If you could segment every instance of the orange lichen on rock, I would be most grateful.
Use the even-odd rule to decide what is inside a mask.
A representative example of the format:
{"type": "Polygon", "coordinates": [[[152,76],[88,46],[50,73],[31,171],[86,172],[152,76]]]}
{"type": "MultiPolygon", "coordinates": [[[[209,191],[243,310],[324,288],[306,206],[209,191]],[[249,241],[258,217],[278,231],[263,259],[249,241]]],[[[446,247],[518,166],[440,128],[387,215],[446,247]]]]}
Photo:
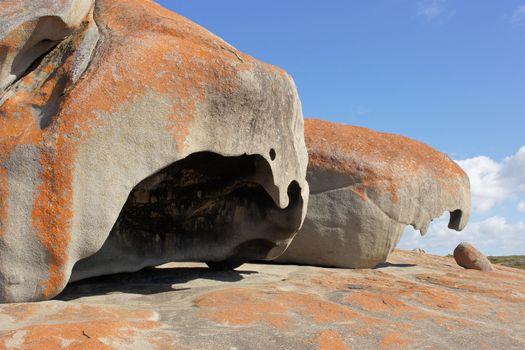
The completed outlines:
{"type": "Polygon", "coordinates": [[[5,232],[5,226],[7,225],[8,215],[8,201],[9,191],[7,177],[7,170],[0,166],[0,237],[2,237],[5,232]]]}
{"type": "Polygon", "coordinates": [[[123,1],[115,2],[99,1],[97,5],[97,13],[103,14],[96,17],[99,26],[109,28],[107,46],[111,49],[104,53],[104,58],[98,64],[94,79],[90,84],[100,85],[91,91],[95,94],[86,106],[91,110],[110,113],[130,97],[143,95],[149,91],[160,94],[169,93],[177,97],[177,104],[170,119],[169,127],[175,139],[178,149],[182,154],[191,123],[196,117],[198,105],[207,98],[204,86],[208,86],[210,91],[234,91],[237,87],[237,75],[240,71],[253,69],[254,59],[243,54],[213,34],[185,18],[164,8],[153,2],[133,1],[123,1]],[[135,64],[133,70],[129,70],[126,64],[119,62],[144,62],[144,64],[135,64]],[[102,79],[106,75],[126,78],[124,79],[102,79]],[[129,50],[130,46],[141,46],[143,50],[129,50]],[[134,29],[138,27],[143,29],[139,34],[134,29]],[[143,57],[147,51],[147,62],[143,57]],[[149,82],[145,87],[144,81],[149,82]]]}
{"type": "Polygon", "coordinates": [[[397,281],[388,274],[379,271],[369,270],[359,270],[359,275],[351,278],[341,273],[330,273],[325,275],[315,276],[311,279],[313,283],[336,290],[342,289],[346,287],[352,289],[354,284],[358,284],[359,288],[348,297],[354,302],[360,304],[371,311],[382,311],[395,310],[400,311],[411,309],[399,298],[404,298],[411,301],[416,300],[424,305],[431,307],[442,307],[453,310],[464,310],[468,308],[466,305],[461,306],[461,302],[457,301],[457,297],[445,290],[440,290],[429,287],[425,285],[403,280],[397,281]],[[362,289],[367,289],[364,293],[358,292],[362,289]]]}
{"type": "Polygon", "coordinates": [[[366,317],[338,304],[325,300],[314,294],[279,291],[273,291],[269,289],[263,289],[256,291],[252,289],[227,289],[206,294],[195,300],[195,305],[200,308],[202,316],[214,322],[237,325],[248,325],[259,322],[268,324],[276,328],[289,328],[297,322],[297,318],[302,319],[306,317],[316,324],[335,324],[339,322],[359,321],[371,324],[381,321],[370,317],[366,317]]]}
{"type": "Polygon", "coordinates": [[[273,327],[281,329],[289,327],[291,321],[288,314],[288,310],[286,306],[275,302],[268,302],[272,295],[267,292],[256,292],[252,290],[236,289],[229,289],[204,295],[195,300],[195,305],[201,309],[201,315],[206,318],[214,322],[236,325],[250,325],[257,322],[265,323],[273,327]]]}
{"type": "Polygon", "coordinates": [[[374,324],[381,323],[383,321],[372,317],[368,317],[358,313],[349,308],[343,307],[339,304],[325,300],[316,295],[303,293],[281,292],[277,299],[279,303],[282,303],[289,306],[290,310],[301,315],[306,315],[319,324],[333,324],[338,322],[342,322],[356,320],[369,324],[374,324]]]}
{"type": "Polygon", "coordinates": [[[153,328],[156,324],[153,322],[133,322],[117,320],[98,320],[73,323],[46,325],[28,326],[16,331],[9,332],[1,336],[0,341],[4,340],[4,346],[19,333],[23,334],[23,348],[29,350],[62,349],[75,350],[92,349],[109,350],[117,348],[106,343],[105,339],[112,343],[119,343],[124,345],[134,337],[138,335],[138,331],[153,328]]]}
{"type": "Polygon", "coordinates": [[[40,308],[35,304],[8,304],[1,307],[0,308],[1,311],[12,319],[14,323],[21,323],[25,322],[33,316],[40,308]]]}
{"type": "Polygon", "coordinates": [[[398,332],[393,332],[383,337],[383,338],[381,342],[381,349],[406,349],[410,342],[408,339],[406,339],[404,335],[398,332]]]}
{"type": "Polygon", "coordinates": [[[155,320],[156,316],[154,312],[147,310],[138,310],[108,307],[104,306],[77,305],[73,306],[50,304],[36,304],[30,308],[23,310],[15,306],[16,311],[10,306],[0,309],[11,317],[15,318],[9,330],[0,334],[0,349],[15,349],[19,348],[40,350],[47,349],[97,349],[106,350],[127,347],[134,345],[141,344],[151,349],[163,349],[169,347],[170,341],[165,335],[160,334],[144,339],[142,335],[144,331],[150,331],[161,328],[161,324],[155,320]],[[38,324],[34,324],[36,320],[44,321],[38,324]],[[52,309],[56,313],[48,315],[52,309]]]}
{"type": "Polygon", "coordinates": [[[309,167],[326,169],[347,174],[356,174],[355,186],[352,190],[364,200],[367,196],[367,191],[371,189],[390,194],[393,202],[397,202],[399,198],[399,189],[404,185],[408,184],[419,176],[420,171],[432,171],[444,189],[454,193],[456,187],[449,181],[466,176],[463,170],[447,156],[420,142],[398,135],[378,132],[363,127],[344,125],[316,119],[305,119],[305,138],[309,154],[309,167]]]}
{"type": "Polygon", "coordinates": [[[341,336],[337,332],[330,330],[325,330],[318,335],[318,338],[319,350],[351,350],[351,347],[347,346],[341,336]]]}
{"type": "MultiPolygon", "coordinates": [[[[447,330],[455,330],[469,328],[478,328],[483,325],[475,318],[490,313],[500,315],[503,310],[500,304],[491,302],[482,296],[484,295],[511,303],[523,303],[525,281],[518,270],[516,274],[506,276],[493,273],[488,276],[480,272],[461,270],[447,258],[428,256],[416,257],[416,253],[396,252],[395,254],[401,261],[422,261],[425,268],[440,268],[441,274],[416,274],[414,280],[403,279],[382,271],[372,270],[354,270],[351,274],[343,272],[328,272],[312,276],[307,279],[292,280],[291,283],[302,289],[319,288],[336,292],[347,290],[350,294],[343,299],[354,310],[384,320],[397,319],[408,323],[429,321],[447,330]],[[465,289],[467,293],[458,292],[465,289]],[[414,260],[409,260],[409,255],[414,260]]],[[[513,309],[507,309],[503,321],[512,319],[509,314],[513,309]]]]}
{"type": "MultiPolygon", "coordinates": [[[[74,151],[75,146],[70,137],[75,135],[76,127],[68,130],[63,130],[57,134],[55,127],[41,128],[40,159],[42,173],[40,174],[41,182],[37,189],[38,193],[35,197],[33,209],[33,226],[38,233],[43,245],[48,249],[50,257],[49,278],[43,285],[45,298],[53,296],[68,282],[63,270],[69,258],[68,250],[71,239],[70,225],[73,214],[72,208],[74,151]]],[[[41,100],[31,102],[31,108],[46,106],[56,91],[65,88],[64,81],[69,79],[69,73],[75,57],[71,56],[65,58],[62,66],[56,67],[49,63],[38,72],[47,76],[37,95],[41,100]]],[[[57,124],[59,131],[62,125],[57,124]]]]}
{"type": "Polygon", "coordinates": [[[448,273],[444,275],[428,275],[422,274],[417,276],[418,279],[437,286],[442,286],[455,289],[459,289],[480,294],[484,294],[491,297],[504,300],[511,303],[524,303],[525,301],[525,278],[521,277],[508,278],[511,276],[504,276],[500,281],[498,278],[492,279],[486,279],[486,275],[480,272],[474,271],[478,273],[467,276],[460,273],[448,273]]]}
{"type": "MultiPolygon", "coordinates": [[[[33,145],[39,149],[40,156],[39,161],[42,173],[36,175],[41,180],[34,198],[32,224],[43,245],[48,249],[51,260],[49,279],[43,282],[43,288],[46,298],[54,295],[67,283],[62,270],[68,259],[67,249],[71,239],[69,226],[72,215],[71,209],[72,201],[72,179],[73,149],[70,144],[65,145],[67,135],[61,134],[57,136],[55,127],[45,128],[39,112],[51,106],[58,105],[57,95],[63,92],[70,80],[70,74],[75,58],[69,49],[62,52],[58,52],[45,59],[40,66],[31,71],[19,80],[13,96],[4,101],[0,108],[0,114],[4,116],[0,121],[1,134],[0,139],[0,153],[4,159],[8,158],[17,147],[25,145],[33,145]]],[[[70,41],[63,46],[73,45],[70,41]]],[[[7,191],[2,184],[2,192],[7,191]]],[[[2,205],[3,211],[8,206],[2,205]]]]}
{"type": "Polygon", "coordinates": [[[38,188],[38,194],[36,198],[33,213],[33,225],[38,231],[43,244],[48,250],[51,258],[50,265],[49,279],[45,283],[43,287],[45,296],[50,297],[56,294],[59,289],[66,283],[63,270],[64,266],[68,260],[68,253],[67,249],[71,238],[69,226],[72,215],[71,205],[72,189],[69,185],[72,181],[72,175],[66,164],[47,152],[42,152],[42,163],[48,165],[43,168],[43,174],[41,174],[42,182],[38,188]]]}
{"type": "Polygon", "coordinates": [[[379,312],[397,314],[402,313],[400,312],[414,311],[415,309],[406,305],[405,303],[398,299],[390,295],[376,293],[362,292],[354,292],[346,299],[349,303],[353,304],[372,312],[379,312]]]}

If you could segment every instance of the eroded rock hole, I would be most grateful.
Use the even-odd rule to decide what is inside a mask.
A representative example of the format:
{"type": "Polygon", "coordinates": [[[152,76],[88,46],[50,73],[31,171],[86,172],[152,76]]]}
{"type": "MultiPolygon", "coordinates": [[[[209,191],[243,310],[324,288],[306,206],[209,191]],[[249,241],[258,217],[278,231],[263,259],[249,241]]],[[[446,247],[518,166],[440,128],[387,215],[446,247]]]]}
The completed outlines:
{"type": "Polygon", "coordinates": [[[270,158],[272,161],[275,160],[276,156],[276,152],[272,147],[269,152],[270,158]]]}
{"type": "Polygon", "coordinates": [[[0,45],[0,68],[9,73],[10,77],[0,75],[0,93],[4,91],[30,73],[41,63],[46,56],[50,53],[69,35],[73,32],[59,17],[53,16],[43,16],[37,20],[24,23],[14,30],[8,35],[7,39],[17,38],[21,32],[26,32],[30,31],[31,35],[25,39],[21,47],[13,47],[0,45]],[[1,66],[8,65],[8,68],[1,66]]]}
{"type": "Polygon", "coordinates": [[[280,248],[300,226],[302,206],[301,189],[295,181],[288,186],[289,206],[284,209],[279,208],[268,193],[257,181],[271,174],[268,162],[261,156],[247,155],[235,157],[225,157],[209,152],[201,152],[189,156],[140,182],[131,192],[109,236],[101,250],[94,255],[77,263],[76,270],[96,270],[97,274],[137,270],[145,266],[152,266],[171,261],[207,261],[212,268],[223,269],[233,268],[247,261],[267,258],[271,251],[280,248]]]}
{"type": "MultiPolygon", "coordinates": [[[[52,42],[48,40],[44,40],[41,46],[48,47],[45,51],[35,58],[31,57],[31,59],[25,62],[19,63],[19,57],[24,57],[21,55],[18,56],[13,64],[14,67],[13,70],[18,73],[18,77],[12,81],[9,85],[4,87],[0,86],[0,95],[2,95],[9,87],[14,85],[21,80],[26,76],[33,72],[39,66],[46,56],[54,50],[58,44],[57,42],[52,42]],[[16,68],[20,66],[23,68],[16,68]]],[[[0,48],[0,66],[4,59],[3,56],[2,48],[0,48]]]]}
{"type": "Polygon", "coordinates": [[[462,210],[458,209],[451,212],[450,213],[450,217],[448,227],[451,229],[459,230],[463,213],[462,210]]]}

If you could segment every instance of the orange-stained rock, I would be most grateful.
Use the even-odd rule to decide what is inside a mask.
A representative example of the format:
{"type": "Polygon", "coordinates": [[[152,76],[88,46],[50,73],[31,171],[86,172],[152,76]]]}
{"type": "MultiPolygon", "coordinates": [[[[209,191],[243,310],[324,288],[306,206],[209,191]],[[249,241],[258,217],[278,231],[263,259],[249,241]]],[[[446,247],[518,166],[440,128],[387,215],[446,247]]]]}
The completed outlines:
{"type": "Polygon", "coordinates": [[[94,349],[107,350],[120,348],[125,349],[165,349],[172,348],[173,338],[161,332],[162,325],[158,320],[158,315],[150,310],[132,309],[120,307],[110,307],[103,305],[68,304],[54,301],[31,305],[23,304],[12,304],[0,308],[5,316],[1,327],[9,329],[0,333],[0,349],[50,350],[59,349],[94,349]]]}
{"type": "Polygon", "coordinates": [[[466,242],[461,242],[455,249],[453,253],[454,258],[457,264],[467,269],[474,269],[484,271],[495,271],[491,263],[485,255],[479,251],[473,246],[466,242]]]}
{"type": "Polygon", "coordinates": [[[329,330],[325,330],[319,334],[318,338],[319,344],[319,350],[351,350],[351,348],[347,346],[342,339],[342,337],[336,332],[329,330]]]}
{"type": "Polygon", "coordinates": [[[302,228],[286,252],[276,261],[316,265],[353,268],[372,267],[385,261],[400,239],[406,225],[411,225],[425,234],[430,221],[447,211],[451,213],[449,227],[458,230],[464,229],[470,214],[470,189],[468,177],[458,165],[444,154],[420,142],[399,135],[377,132],[365,128],[340,124],[309,118],[305,123],[305,139],[309,154],[309,161],[307,177],[310,187],[310,198],[307,216],[302,228]]]}
{"type": "Polygon", "coordinates": [[[307,157],[304,141],[301,107],[293,81],[285,72],[249,57],[198,25],[150,1],[134,0],[61,0],[15,1],[0,1],[0,302],[39,300],[51,298],[64,288],[76,263],[73,279],[122,271],[133,271],[168,261],[187,260],[208,261],[216,267],[230,268],[250,259],[274,258],[281,253],[303,222],[308,195],[308,186],[305,180],[307,157]]]}
{"type": "Polygon", "coordinates": [[[289,350],[388,349],[525,349],[525,325],[522,318],[525,305],[525,271],[496,265],[493,273],[462,269],[452,258],[395,250],[389,257],[387,265],[376,269],[341,269],[306,266],[249,263],[234,271],[211,271],[202,263],[173,263],[135,273],[98,277],[72,283],[54,300],[44,302],[0,305],[0,349],[184,349],[212,350],[217,349],[284,349],[289,350]]]}

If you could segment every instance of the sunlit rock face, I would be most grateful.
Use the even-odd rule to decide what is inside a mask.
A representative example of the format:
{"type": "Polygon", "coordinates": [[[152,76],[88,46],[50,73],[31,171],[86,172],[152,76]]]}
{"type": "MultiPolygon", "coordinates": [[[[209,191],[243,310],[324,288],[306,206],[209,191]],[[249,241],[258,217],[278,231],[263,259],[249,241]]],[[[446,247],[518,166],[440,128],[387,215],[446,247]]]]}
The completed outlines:
{"type": "Polygon", "coordinates": [[[369,129],[311,119],[305,121],[305,137],[309,155],[309,163],[307,177],[310,187],[308,213],[303,226],[287,251],[277,261],[315,265],[354,268],[372,267],[385,261],[400,239],[406,226],[411,225],[424,234],[432,220],[446,212],[450,212],[449,228],[460,230],[464,228],[470,215],[470,189],[468,177],[458,165],[444,154],[424,144],[399,135],[376,132],[369,129]]]}
{"type": "Polygon", "coordinates": [[[214,267],[232,267],[248,260],[275,258],[284,250],[302,223],[308,199],[308,186],[305,180],[307,161],[301,107],[293,81],[285,72],[254,60],[196,24],[151,2],[139,0],[56,1],[2,0],[0,7],[0,302],[12,302],[48,299],[60,292],[73,275],[74,279],[115,272],[136,270],[168,261],[197,260],[209,262],[214,267]]]}

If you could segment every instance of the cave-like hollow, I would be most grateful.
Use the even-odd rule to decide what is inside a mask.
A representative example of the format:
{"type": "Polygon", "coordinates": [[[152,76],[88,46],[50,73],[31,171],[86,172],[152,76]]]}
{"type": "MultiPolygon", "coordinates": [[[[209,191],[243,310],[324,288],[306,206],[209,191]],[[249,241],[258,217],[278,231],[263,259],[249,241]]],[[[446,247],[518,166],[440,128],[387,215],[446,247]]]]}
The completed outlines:
{"type": "Polygon", "coordinates": [[[80,261],[75,265],[72,281],[92,276],[122,272],[136,271],[146,266],[154,266],[173,261],[204,261],[213,269],[230,269],[249,261],[269,258],[270,251],[277,252],[284,248],[289,239],[300,227],[303,207],[301,188],[294,180],[288,186],[289,205],[283,209],[279,208],[261,183],[273,175],[266,159],[259,155],[246,155],[227,157],[211,152],[198,152],[174,163],[143,180],[133,188],[102,248],[95,254],[80,261]]]}

